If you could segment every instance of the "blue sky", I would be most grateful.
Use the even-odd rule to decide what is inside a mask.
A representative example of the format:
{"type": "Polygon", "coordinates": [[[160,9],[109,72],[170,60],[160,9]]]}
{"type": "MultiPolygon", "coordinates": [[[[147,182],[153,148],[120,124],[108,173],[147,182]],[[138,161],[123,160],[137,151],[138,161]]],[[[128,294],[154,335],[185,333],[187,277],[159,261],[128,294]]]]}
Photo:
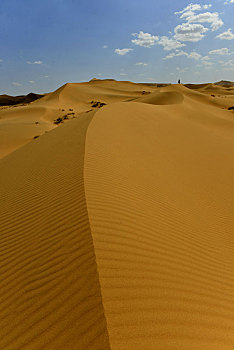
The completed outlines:
{"type": "Polygon", "coordinates": [[[109,78],[139,82],[176,82],[179,78],[184,82],[212,82],[224,79],[234,81],[234,0],[202,0],[193,2],[182,0],[82,0],[0,0],[0,94],[24,94],[32,91],[40,93],[54,90],[66,82],[75,82],[88,81],[94,77],[102,79],[109,78]]]}

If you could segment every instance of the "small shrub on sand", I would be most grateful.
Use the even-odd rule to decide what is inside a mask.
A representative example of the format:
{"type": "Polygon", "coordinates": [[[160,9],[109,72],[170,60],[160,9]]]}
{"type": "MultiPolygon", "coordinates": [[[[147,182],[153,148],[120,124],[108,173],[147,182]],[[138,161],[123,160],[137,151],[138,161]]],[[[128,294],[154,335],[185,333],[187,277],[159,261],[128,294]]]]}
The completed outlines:
{"type": "Polygon", "coordinates": [[[59,125],[57,124],[63,123],[63,118],[62,117],[58,117],[55,121],[54,119],[54,124],[59,125]]]}
{"type": "Polygon", "coordinates": [[[106,103],[98,101],[91,101],[91,107],[96,108],[96,107],[99,108],[104,107],[102,106],[106,105],[106,103]]]}

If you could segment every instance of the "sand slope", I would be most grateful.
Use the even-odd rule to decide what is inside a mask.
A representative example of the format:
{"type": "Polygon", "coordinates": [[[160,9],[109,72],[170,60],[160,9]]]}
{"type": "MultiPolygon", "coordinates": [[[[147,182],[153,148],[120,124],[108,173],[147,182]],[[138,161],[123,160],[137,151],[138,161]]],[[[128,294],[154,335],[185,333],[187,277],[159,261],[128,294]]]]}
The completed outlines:
{"type": "Polygon", "coordinates": [[[185,106],[176,112],[171,106],[160,107],[143,104],[121,103],[106,108],[96,114],[87,134],[85,172],[85,186],[90,223],[93,234],[105,312],[112,349],[230,349],[234,348],[234,279],[233,275],[234,257],[233,219],[234,197],[233,181],[234,165],[233,118],[230,124],[232,135],[224,135],[216,117],[210,113],[209,118],[214,120],[213,128],[207,128],[197,121],[194,111],[185,106]]]}
{"type": "Polygon", "coordinates": [[[85,199],[83,177],[84,148],[86,131],[93,115],[87,115],[64,125],[12,154],[1,161],[1,190],[0,282],[0,349],[109,349],[99,283],[85,199]]]}
{"type": "MultiPolygon", "coordinates": [[[[130,83],[93,81],[84,85],[85,104],[89,103],[88,87],[95,90],[99,101],[114,93],[129,97],[133,101],[118,102],[118,98],[99,109],[84,113],[31,142],[0,160],[0,215],[0,349],[9,349],[150,350],[234,350],[234,239],[233,235],[234,187],[234,113],[225,109],[223,102],[196,90],[177,85],[154,89],[151,94],[142,96],[142,90],[130,83]]],[[[72,104],[73,110],[82,108],[76,85],[64,88],[32,104],[39,108],[45,98],[54,110],[58,100],[68,108],[72,104]]]]}

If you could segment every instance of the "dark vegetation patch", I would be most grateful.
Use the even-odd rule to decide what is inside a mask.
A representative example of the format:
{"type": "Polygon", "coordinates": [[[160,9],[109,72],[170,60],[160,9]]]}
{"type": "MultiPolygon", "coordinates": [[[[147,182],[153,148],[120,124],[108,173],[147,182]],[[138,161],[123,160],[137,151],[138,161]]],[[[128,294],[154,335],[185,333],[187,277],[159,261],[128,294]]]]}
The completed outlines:
{"type": "Polygon", "coordinates": [[[59,125],[61,123],[63,123],[64,117],[58,117],[58,118],[54,120],[54,124],[59,125]]]}
{"type": "Polygon", "coordinates": [[[106,105],[106,103],[98,101],[91,101],[91,107],[96,108],[100,108],[106,105]]]}
{"type": "Polygon", "coordinates": [[[58,125],[65,122],[63,121],[65,120],[69,120],[71,118],[75,118],[75,113],[73,112],[69,112],[71,113],[68,113],[61,117],[58,117],[58,118],[54,120],[54,124],[58,125]]]}
{"type": "Polygon", "coordinates": [[[142,91],[142,95],[146,95],[151,93],[152,92],[146,91],[142,91]]]}

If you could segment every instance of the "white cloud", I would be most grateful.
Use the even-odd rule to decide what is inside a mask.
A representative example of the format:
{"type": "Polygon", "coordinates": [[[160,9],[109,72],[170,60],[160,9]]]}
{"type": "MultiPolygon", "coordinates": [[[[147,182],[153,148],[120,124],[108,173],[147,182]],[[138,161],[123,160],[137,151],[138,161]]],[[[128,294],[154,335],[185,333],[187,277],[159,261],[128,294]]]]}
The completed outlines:
{"type": "Polygon", "coordinates": [[[201,58],[202,61],[206,61],[211,59],[210,58],[209,56],[205,56],[201,58]]]}
{"type": "Polygon", "coordinates": [[[190,4],[181,11],[175,12],[175,14],[182,14],[189,11],[193,11],[191,12],[201,10],[201,5],[197,4],[190,4]]]}
{"type": "Polygon", "coordinates": [[[131,51],[133,51],[133,49],[129,48],[125,48],[123,49],[115,49],[115,53],[122,56],[125,55],[131,51]]]}
{"type": "Polygon", "coordinates": [[[150,48],[155,45],[155,42],[159,40],[159,37],[157,36],[152,35],[148,33],[143,33],[145,32],[141,31],[138,33],[132,33],[132,36],[136,37],[137,39],[130,40],[136,45],[138,45],[144,47],[150,48]]]}
{"type": "Polygon", "coordinates": [[[196,14],[192,11],[187,11],[183,13],[180,17],[180,19],[185,19],[183,18],[187,19],[187,17],[195,15],[196,14]]]}
{"type": "Polygon", "coordinates": [[[183,23],[180,25],[176,26],[174,30],[175,34],[174,36],[177,40],[182,41],[189,41],[196,42],[200,40],[204,37],[204,33],[209,30],[200,24],[190,23],[183,23]]]}
{"type": "Polygon", "coordinates": [[[18,87],[22,86],[22,84],[17,82],[12,82],[12,85],[18,87]]]}
{"type": "Polygon", "coordinates": [[[206,61],[202,61],[202,63],[203,65],[208,67],[209,66],[210,67],[211,65],[212,67],[214,63],[206,61]]]}
{"type": "MultiPolygon", "coordinates": [[[[180,18],[182,19],[186,19],[188,22],[193,23],[210,23],[211,25],[212,31],[214,31],[218,29],[224,24],[222,20],[219,16],[219,13],[215,12],[205,12],[197,14],[195,14],[195,11],[207,10],[208,9],[213,5],[209,4],[206,4],[202,6],[199,4],[190,4],[181,11],[177,12],[174,13],[177,14],[181,14],[180,18]]],[[[233,1],[234,3],[234,0],[230,0],[233,1]]]]}
{"type": "Polygon", "coordinates": [[[176,52],[171,53],[164,58],[164,60],[169,59],[171,59],[175,57],[181,56],[185,56],[190,59],[199,60],[202,56],[199,54],[195,52],[188,53],[182,50],[180,51],[176,50],[178,51],[176,52]]]}
{"type": "Polygon", "coordinates": [[[211,69],[213,67],[214,63],[205,61],[202,61],[202,63],[204,67],[204,68],[209,69],[211,69]]]}
{"type": "Polygon", "coordinates": [[[225,68],[229,69],[230,68],[234,68],[234,59],[226,61],[219,61],[220,64],[225,68]]]}
{"type": "Polygon", "coordinates": [[[128,74],[124,73],[119,73],[120,76],[126,76],[128,74]]]}
{"type": "Polygon", "coordinates": [[[29,81],[30,84],[34,84],[36,82],[32,80],[29,81]]]}
{"type": "Polygon", "coordinates": [[[210,23],[211,25],[212,31],[214,31],[218,29],[224,24],[222,20],[217,12],[212,13],[210,12],[204,12],[206,13],[202,13],[195,15],[195,14],[187,16],[186,18],[188,22],[193,23],[210,23]]]}
{"type": "Polygon", "coordinates": [[[230,60],[229,60],[223,63],[223,66],[230,66],[228,65],[234,66],[234,59],[230,60]]]}
{"type": "Polygon", "coordinates": [[[148,66],[148,63],[140,62],[138,62],[134,65],[141,66],[148,66]]]}
{"type": "MultiPolygon", "coordinates": [[[[203,9],[208,9],[208,8],[212,7],[212,4],[207,4],[209,5],[203,5],[203,9]]],[[[233,1],[234,1],[234,0],[233,0],[233,1]]]]}
{"type": "Polygon", "coordinates": [[[158,42],[157,42],[158,44],[163,46],[164,50],[171,51],[169,50],[173,50],[186,46],[186,45],[174,39],[170,39],[166,36],[162,36],[158,42]]]}
{"type": "Polygon", "coordinates": [[[103,45],[103,48],[106,49],[109,47],[107,45],[103,45]]]}
{"type": "Polygon", "coordinates": [[[187,67],[184,68],[176,67],[176,70],[180,73],[184,73],[190,69],[187,67]]]}
{"type": "Polygon", "coordinates": [[[209,54],[224,55],[228,55],[230,54],[230,50],[227,48],[220,48],[222,49],[218,49],[209,51],[209,54]]]}
{"type": "Polygon", "coordinates": [[[49,78],[49,76],[47,75],[45,75],[40,78],[49,78]]]}
{"type": "Polygon", "coordinates": [[[234,3],[234,0],[227,0],[224,4],[226,5],[232,3],[234,3]]]}
{"type": "Polygon", "coordinates": [[[0,59],[0,63],[4,62],[3,61],[3,59],[0,59]]]}
{"type": "Polygon", "coordinates": [[[202,6],[199,4],[189,4],[189,5],[182,10],[183,11],[175,12],[176,16],[177,14],[181,14],[180,18],[184,18],[188,16],[193,15],[195,11],[199,11],[205,9],[207,9],[213,6],[210,4],[206,4],[202,6]]]}
{"type": "Polygon", "coordinates": [[[38,60],[33,62],[29,61],[25,62],[28,64],[31,64],[40,65],[44,63],[40,60],[38,60]]]}
{"type": "MultiPolygon", "coordinates": [[[[233,40],[234,38],[234,33],[233,35],[232,31],[230,27],[227,31],[220,34],[215,37],[218,38],[222,40],[233,40]]],[[[234,0],[233,1],[234,3],[234,0]]]]}
{"type": "Polygon", "coordinates": [[[189,53],[187,57],[191,59],[198,60],[202,57],[201,55],[195,52],[191,52],[190,55],[189,53]]]}

